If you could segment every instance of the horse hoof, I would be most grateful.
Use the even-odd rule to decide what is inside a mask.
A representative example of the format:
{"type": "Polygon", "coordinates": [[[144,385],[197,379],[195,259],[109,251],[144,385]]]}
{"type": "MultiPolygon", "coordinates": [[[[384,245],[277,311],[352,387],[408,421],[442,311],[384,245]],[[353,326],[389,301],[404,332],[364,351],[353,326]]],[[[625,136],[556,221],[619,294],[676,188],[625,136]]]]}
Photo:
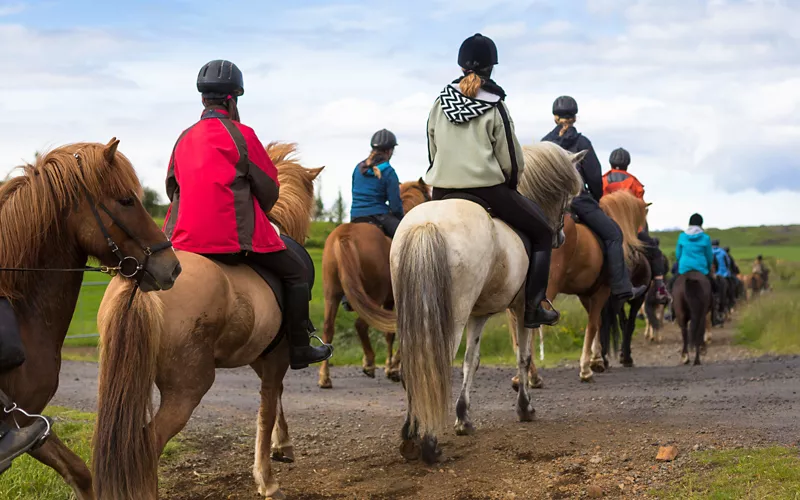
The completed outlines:
{"type": "Polygon", "coordinates": [[[375,371],[376,371],[375,367],[364,367],[362,370],[365,375],[370,378],[375,378],[375,371]]]}
{"type": "Polygon", "coordinates": [[[520,391],[519,390],[519,378],[515,376],[515,377],[512,378],[512,389],[516,392],[520,391]]]}
{"type": "Polygon", "coordinates": [[[519,422],[533,422],[535,414],[535,410],[532,406],[528,406],[525,410],[520,410],[519,407],[517,411],[519,422]]]}
{"type": "Polygon", "coordinates": [[[401,380],[401,376],[399,372],[400,371],[393,370],[389,371],[386,371],[386,377],[390,380],[394,382],[400,382],[401,380]]]}
{"type": "Polygon", "coordinates": [[[456,435],[461,436],[470,436],[475,434],[475,429],[474,425],[470,422],[456,422],[455,429],[456,435]]]}
{"type": "Polygon", "coordinates": [[[690,359],[687,354],[682,357],[682,364],[687,365],[690,363],[690,359]]]}
{"type": "Polygon", "coordinates": [[[284,495],[280,489],[277,490],[271,494],[265,496],[265,500],[285,500],[286,496],[284,495]]]}
{"type": "Polygon", "coordinates": [[[282,463],[294,463],[295,459],[294,458],[293,447],[289,447],[282,449],[273,449],[271,453],[271,460],[282,463]]]}
{"type": "Polygon", "coordinates": [[[420,447],[418,445],[414,440],[403,440],[399,448],[401,455],[408,461],[414,461],[419,460],[421,453],[420,447]]]}
{"type": "Polygon", "coordinates": [[[594,383],[595,381],[593,374],[591,375],[586,376],[582,375],[580,376],[581,382],[586,383],[594,383]]]}
{"type": "Polygon", "coordinates": [[[597,362],[593,362],[590,366],[593,372],[598,373],[602,373],[606,371],[606,368],[603,362],[599,361],[597,362]]]}
{"type": "Polygon", "coordinates": [[[627,359],[625,360],[620,360],[620,364],[624,367],[628,368],[632,368],[634,365],[634,363],[632,359],[627,359]]]}
{"type": "Polygon", "coordinates": [[[318,384],[319,388],[324,389],[332,389],[333,387],[331,379],[325,379],[327,380],[320,381],[318,384]]]}
{"type": "Polygon", "coordinates": [[[533,389],[542,389],[544,386],[543,378],[541,376],[537,376],[535,382],[530,379],[529,380],[529,387],[533,389]]]}
{"type": "Polygon", "coordinates": [[[426,464],[430,465],[434,464],[438,462],[442,454],[441,448],[440,448],[436,439],[428,438],[422,440],[421,451],[421,456],[423,460],[426,464]]]}
{"type": "Polygon", "coordinates": [[[694,363],[693,364],[694,366],[698,366],[702,364],[701,363],[700,359],[695,359],[694,363]]]}

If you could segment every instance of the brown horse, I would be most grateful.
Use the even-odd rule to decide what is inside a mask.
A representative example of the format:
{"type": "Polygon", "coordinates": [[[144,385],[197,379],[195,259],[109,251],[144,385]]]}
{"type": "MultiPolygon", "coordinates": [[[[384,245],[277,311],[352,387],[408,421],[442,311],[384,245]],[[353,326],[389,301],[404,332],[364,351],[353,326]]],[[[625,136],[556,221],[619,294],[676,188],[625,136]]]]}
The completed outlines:
{"type": "MultiPolygon", "coordinates": [[[[341,299],[345,295],[358,315],[355,326],[364,351],[363,372],[371,378],[375,377],[375,355],[369,337],[369,326],[384,332],[388,350],[386,365],[386,377],[399,382],[400,374],[399,357],[393,357],[393,345],[395,337],[395,316],[386,313],[394,308],[389,265],[391,241],[376,225],[361,223],[347,223],[339,226],[330,234],[325,243],[322,262],[325,305],[323,342],[332,343],[335,331],[335,320],[341,299]]],[[[404,212],[407,213],[416,206],[430,199],[429,188],[421,177],[418,181],[411,181],[401,184],[400,189],[404,212]]],[[[319,373],[319,388],[332,388],[328,361],[323,361],[319,373]]]]}
{"type": "MultiPolygon", "coordinates": [[[[604,253],[599,238],[584,224],[576,224],[571,218],[567,218],[564,225],[565,243],[559,248],[554,250],[551,261],[547,298],[553,300],[560,294],[577,295],[589,316],[584,341],[580,364],[580,379],[585,382],[593,381],[593,369],[601,373],[605,369],[601,354],[598,332],[600,327],[602,310],[610,294],[607,274],[604,270],[604,253]]],[[[646,218],[646,207],[645,202],[626,191],[618,191],[601,198],[600,208],[619,225],[623,235],[623,246],[628,267],[632,267],[636,253],[641,250],[642,244],[638,237],[638,228],[644,226],[646,218]]],[[[531,387],[541,387],[542,382],[534,362],[529,367],[529,383],[531,387]]],[[[515,347],[517,347],[516,324],[513,314],[509,314],[509,324],[515,347]]],[[[512,381],[512,386],[517,390],[519,381],[518,375],[512,381]]],[[[535,348],[533,335],[531,349],[535,348]]]]}
{"type": "MultiPolygon", "coordinates": [[[[82,143],[63,146],[38,157],[35,165],[22,166],[22,175],[9,179],[0,189],[0,268],[57,269],[83,270],[90,255],[109,267],[116,267],[121,259],[112,250],[104,231],[119,248],[121,255],[145,262],[145,248],[165,247],[164,251],[153,253],[146,262],[141,290],[169,289],[180,270],[175,254],[164,246],[167,239],[139,201],[142,189],[130,161],[116,149],[119,142],[113,138],[110,144],[82,143]]],[[[0,386],[20,407],[32,412],[42,412],[58,388],[62,346],[81,290],[83,272],[0,272],[0,295],[11,299],[20,327],[27,358],[21,366],[0,377],[0,386]]],[[[91,476],[84,462],[52,433],[43,446],[30,453],[33,457],[56,470],[72,488],[79,500],[95,499],[91,476]]],[[[15,414],[22,426],[29,422],[15,414]]],[[[118,314],[122,314],[126,304],[120,304],[118,314]]]]}
{"type": "MultiPolygon", "coordinates": [[[[157,497],[157,460],[168,441],[182,429],[214,381],[216,368],[230,368],[250,365],[261,379],[261,405],[258,417],[254,474],[260,495],[276,498],[284,497],[270,467],[270,434],[274,429],[279,446],[288,446],[288,431],[280,406],[283,379],[289,365],[288,342],[284,337],[271,352],[265,352],[279,333],[282,317],[275,295],[263,279],[248,266],[226,266],[194,253],[176,252],[184,269],[182,277],[169,292],[137,295],[127,316],[119,313],[120,304],[127,302],[129,285],[119,280],[112,281],[103,299],[98,320],[102,341],[97,422],[93,443],[93,470],[98,496],[104,500],[150,500],[157,497]],[[153,419],[151,395],[154,383],[160,390],[161,404],[153,419]]],[[[278,171],[281,196],[269,215],[284,233],[299,242],[305,242],[313,208],[313,181],[323,169],[305,169],[291,157],[296,148],[289,144],[269,144],[267,150],[278,171]]]]}

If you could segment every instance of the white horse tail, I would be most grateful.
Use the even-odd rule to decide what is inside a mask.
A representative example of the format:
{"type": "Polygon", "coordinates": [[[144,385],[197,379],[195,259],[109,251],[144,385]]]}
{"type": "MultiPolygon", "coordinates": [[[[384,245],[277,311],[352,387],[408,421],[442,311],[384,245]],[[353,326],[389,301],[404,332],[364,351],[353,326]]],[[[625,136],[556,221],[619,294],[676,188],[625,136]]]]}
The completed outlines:
{"type": "Polygon", "coordinates": [[[448,245],[442,234],[435,224],[429,222],[414,227],[406,232],[401,243],[396,275],[393,279],[401,357],[403,361],[403,379],[407,396],[408,414],[412,432],[422,436],[435,436],[436,432],[445,426],[449,412],[451,387],[451,366],[453,358],[454,328],[453,307],[451,295],[452,278],[448,260],[448,245]]]}

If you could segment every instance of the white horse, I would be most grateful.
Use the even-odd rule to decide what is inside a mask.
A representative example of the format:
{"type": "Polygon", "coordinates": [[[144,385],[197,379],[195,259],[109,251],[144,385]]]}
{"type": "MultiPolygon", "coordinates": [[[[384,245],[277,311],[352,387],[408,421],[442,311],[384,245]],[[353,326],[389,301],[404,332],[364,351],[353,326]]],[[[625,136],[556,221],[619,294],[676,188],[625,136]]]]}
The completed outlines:
{"type": "MultiPolygon", "coordinates": [[[[407,399],[407,419],[403,429],[401,452],[407,459],[423,458],[428,463],[435,462],[439,455],[436,434],[446,423],[450,405],[451,369],[465,326],[469,332],[463,368],[464,379],[456,407],[456,434],[470,435],[475,430],[468,416],[470,388],[479,362],[480,337],[485,324],[492,315],[509,309],[517,318],[519,346],[517,361],[520,374],[526,379],[531,358],[529,337],[533,330],[523,328],[524,286],[529,260],[522,241],[515,231],[499,219],[492,219],[482,207],[470,201],[452,199],[421,204],[403,218],[393,241],[390,258],[403,370],[403,378],[407,399]]],[[[524,147],[525,167],[520,176],[519,193],[537,202],[544,212],[556,234],[559,230],[566,208],[582,186],[575,165],[585,153],[571,154],[554,144],[544,142],[524,147]]],[[[521,422],[532,420],[534,411],[528,398],[527,380],[521,380],[516,411],[521,422]]]]}

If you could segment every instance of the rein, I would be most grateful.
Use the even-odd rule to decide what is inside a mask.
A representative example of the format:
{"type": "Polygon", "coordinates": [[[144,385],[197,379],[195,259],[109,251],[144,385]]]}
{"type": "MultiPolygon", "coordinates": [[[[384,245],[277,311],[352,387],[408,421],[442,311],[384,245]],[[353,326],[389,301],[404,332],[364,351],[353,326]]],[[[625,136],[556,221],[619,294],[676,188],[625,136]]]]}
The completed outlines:
{"type": "MultiPolygon", "coordinates": [[[[135,285],[128,304],[130,306],[145,274],[149,274],[146,269],[147,264],[151,255],[172,247],[170,240],[151,246],[145,245],[116,217],[112,213],[103,203],[96,203],[85,184],[81,183],[81,187],[87,199],[95,219],[112,253],[120,260],[116,266],[102,266],[92,267],[86,266],[79,268],[0,268],[0,271],[27,272],[101,272],[113,276],[118,273],[122,276],[129,279],[136,278],[135,285]],[[112,222],[118,226],[127,236],[138,244],[145,254],[144,262],[140,263],[137,258],[130,255],[125,256],[111,236],[100,215],[97,206],[108,215],[112,222]]],[[[81,158],[78,153],[73,153],[78,165],[83,170],[81,158]]]]}

